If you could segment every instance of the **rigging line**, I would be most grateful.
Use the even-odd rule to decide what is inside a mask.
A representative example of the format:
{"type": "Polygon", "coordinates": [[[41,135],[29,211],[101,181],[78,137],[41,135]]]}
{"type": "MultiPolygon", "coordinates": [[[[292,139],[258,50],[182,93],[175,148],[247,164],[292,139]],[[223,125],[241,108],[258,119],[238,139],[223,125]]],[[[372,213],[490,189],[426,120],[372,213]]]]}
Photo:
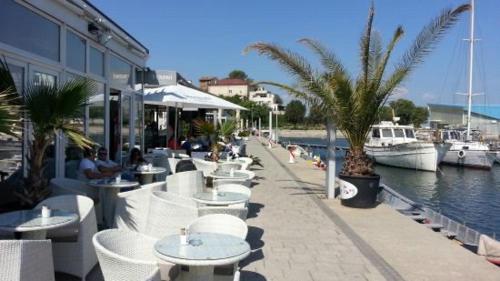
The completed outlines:
{"type": "Polygon", "coordinates": [[[439,94],[439,103],[443,102],[442,101],[443,94],[445,89],[444,89],[448,82],[449,73],[452,68],[452,64],[454,63],[454,57],[455,57],[457,53],[457,49],[461,46],[458,45],[461,44],[461,40],[459,40],[459,36],[460,37],[462,32],[457,32],[455,40],[455,43],[450,58],[448,62],[447,68],[445,70],[445,76],[440,89],[439,94]]]}

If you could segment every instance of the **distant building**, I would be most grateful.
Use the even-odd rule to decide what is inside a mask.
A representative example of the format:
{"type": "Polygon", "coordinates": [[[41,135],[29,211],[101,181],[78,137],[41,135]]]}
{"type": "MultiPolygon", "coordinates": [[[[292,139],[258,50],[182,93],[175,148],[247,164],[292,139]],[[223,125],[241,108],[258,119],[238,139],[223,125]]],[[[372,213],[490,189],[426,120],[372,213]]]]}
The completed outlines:
{"type": "Polygon", "coordinates": [[[206,77],[201,77],[199,80],[199,88],[204,91],[208,92],[208,87],[212,85],[214,85],[215,81],[217,81],[217,78],[212,76],[204,76],[206,77]]]}
{"type": "Polygon", "coordinates": [[[247,81],[240,79],[229,79],[231,78],[220,79],[220,80],[214,77],[203,77],[199,79],[200,85],[200,89],[207,91],[212,94],[219,96],[239,96],[243,98],[248,98],[249,96],[250,85],[247,81]]]}
{"type": "MultiPolygon", "coordinates": [[[[445,127],[454,128],[465,128],[467,124],[467,106],[438,104],[428,104],[429,116],[429,123],[432,128],[441,128],[445,127]]],[[[473,105],[471,113],[471,129],[479,130],[484,138],[498,138],[500,135],[500,105],[473,105]]]]}
{"type": "Polygon", "coordinates": [[[271,110],[275,112],[284,110],[283,109],[281,103],[281,99],[275,94],[274,94],[262,87],[258,87],[255,91],[250,91],[249,96],[249,100],[256,102],[256,103],[268,106],[271,110]]]}

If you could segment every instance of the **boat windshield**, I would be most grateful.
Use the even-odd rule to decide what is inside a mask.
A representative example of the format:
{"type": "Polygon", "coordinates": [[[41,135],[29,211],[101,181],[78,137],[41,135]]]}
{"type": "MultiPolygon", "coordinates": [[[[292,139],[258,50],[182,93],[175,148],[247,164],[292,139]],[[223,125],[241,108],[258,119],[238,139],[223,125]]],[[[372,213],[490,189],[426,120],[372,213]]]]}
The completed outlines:
{"type": "Polygon", "coordinates": [[[382,136],[385,137],[391,137],[391,138],[393,137],[392,132],[392,130],[390,129],[382,129],[382,136]]]}
{"type": "Polygon", "coordinates": [[[415,138],[414,131],[411,129],[405,129],[406,138],[415,138]]]}
{"type": "Polygon", "coordinates": [[[404,138],[404,134],[403,129],[394,129],[394,134],[395,138],[404,138]]]}
{"type": "Polygon", "coordinates": [[[380,133],[379,129],[373,129],[372,132],[372,137],[375,138],[380,138],[380,133]]]}

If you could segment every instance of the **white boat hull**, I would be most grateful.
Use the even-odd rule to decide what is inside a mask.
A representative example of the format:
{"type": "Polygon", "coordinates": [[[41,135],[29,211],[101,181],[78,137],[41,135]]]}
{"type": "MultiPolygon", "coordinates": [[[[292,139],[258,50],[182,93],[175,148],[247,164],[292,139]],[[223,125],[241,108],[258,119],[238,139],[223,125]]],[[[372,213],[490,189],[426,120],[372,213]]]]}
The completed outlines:
{"type": "Polygon", "coordinates": [[[438,165],[448,149],[449,149],[450,145],[444,144],[442,145],[429,142],[412,142],[380,147],[381,146],[365,146],[365,150],[368,156],[372,158],[377,163],[396,167],[436,172],[438,165]]]}
{"type": "Polygon", "coordinates": [[[461,157],[459,154],[461,150],[449,150],[446,154],[443,159],[443,163],[451,165],[461,166],[468,167],[484,169],[491,169],[497,157],[496,153],[488,151],[480,150],[462,150],[466,153],[461,157]]]}

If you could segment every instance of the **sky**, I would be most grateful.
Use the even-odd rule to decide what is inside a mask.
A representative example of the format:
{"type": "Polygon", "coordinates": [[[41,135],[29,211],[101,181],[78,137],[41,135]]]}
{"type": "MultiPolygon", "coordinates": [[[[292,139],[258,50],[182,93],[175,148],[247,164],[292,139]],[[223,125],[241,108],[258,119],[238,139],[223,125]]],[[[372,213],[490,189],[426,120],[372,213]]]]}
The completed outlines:
{"type": "MultiPolygon", "coordinates": [[[[93,4],[124,28],[151,51],[147,65],[154,69],[176,70],[186,78],[198,84],[198,79],[203,76],[226,77],[231,70],[238,69],[245,71],[255,81],[272,81],[293,85],[291,77],[273,61],[253,53],[244,55],[243,50],[251,43],[260,41],[274,43],[304,55],[316,67],[320,67],[315,56],[306,48],[297,42],[300,38],[311,38],[319,41],[336,53],[354,77],[359,71],[359,38],[363,30],[371,0],[273,0],[233,1],[227,0],[185,0],[181,1],[163,0],[91,0],[93,4]]],[[[433,51],[403,83],[393,98],[407,98],[419,105],[430,103],[464,104],[466,98],[458,93],[467,91],[468,43],[462,39],[469,36],[469,13],[463,14],[459,22],[450,30],[433,51]]],[[[474,98],[474,104],[500,104],[500,19],[498,15],[500,0],[476,0],[476,38],[480,39],[476,45],[474,75],[474,91],[481,94],[474,98]]],[[[410,45],[422,27],[445,8],[458,6],[468,0],[375,0],[375,17],[374,26],[386,43],[398,25],[403,25],[405,35],[394,51],[391,67],[410,45]]],[[[286,93],[272,89],[281,95],[286,102],[292,99],[286,93]]]]}

